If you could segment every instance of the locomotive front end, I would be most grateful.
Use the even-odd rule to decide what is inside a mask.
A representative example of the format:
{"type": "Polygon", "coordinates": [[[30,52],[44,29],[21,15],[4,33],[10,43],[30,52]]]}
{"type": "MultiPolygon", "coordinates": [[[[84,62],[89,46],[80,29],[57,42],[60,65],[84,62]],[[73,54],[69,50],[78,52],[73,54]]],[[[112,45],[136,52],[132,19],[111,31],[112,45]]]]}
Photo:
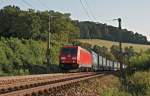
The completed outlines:
{"type": "Polygon", "coordinates": [[[77,53],[78,47],[74,46],[64,46],[61,50],[59,59],[60,63],[60,67],[63,69],[74,69],[78,68],[77,59],[77,53]]]}

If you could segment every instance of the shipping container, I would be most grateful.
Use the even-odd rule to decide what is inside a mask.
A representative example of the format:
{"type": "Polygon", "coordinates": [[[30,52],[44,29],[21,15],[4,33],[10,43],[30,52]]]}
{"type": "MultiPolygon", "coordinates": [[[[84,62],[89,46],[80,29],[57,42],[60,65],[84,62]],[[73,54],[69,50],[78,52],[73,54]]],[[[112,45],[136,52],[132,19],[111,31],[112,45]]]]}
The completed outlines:
{"type": "Polygon", "coordinates": [[[100,66],[99,67],[98,56],[94,51],[91,51],[93,61],[92,64],[92,68],[94,71],[98,71],[100,66]]]}

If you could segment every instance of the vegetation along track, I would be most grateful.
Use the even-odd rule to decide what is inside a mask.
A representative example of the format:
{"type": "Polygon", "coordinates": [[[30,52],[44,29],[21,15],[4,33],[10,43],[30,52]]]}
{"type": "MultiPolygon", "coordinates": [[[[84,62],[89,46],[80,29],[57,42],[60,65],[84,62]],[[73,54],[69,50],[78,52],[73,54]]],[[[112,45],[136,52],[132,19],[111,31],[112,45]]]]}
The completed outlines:
{"type": "MultiPolygon", "coordinates": [[[[55,91],[61,88],[69,86],[72,84],[76,83],[80,81],[86,80],[91,78],[98,77],[104,75],[104,74],[97,73],[93,72],[85,72],[81,73],[70,73],[62,75],[50,76],[44,76],[44,79],[42,74],[40,79],[40,76],[38,76],[38,79],[36,76],[32,76],[30,77],[29,75],[30,79],[31,80],[27,80],[27,78],[22,78],[21,80],[21,77],[17,83],[17,78],[15,83],[14,81],[16,79],[12,79],[14,83],[8,84],[7,83],[0,86],[0,96],[33,96],[40,95],[40,94],[45,96],[45,94],[48,94],[52,92],[53,91],[55,91]],[[34,78],[31,78],[32,77],[34,78]]],[[[10,80],[9,82],[11,81],[9,77],[8,79],[10,80]]],[[[7,79],[6,80],[7,82],[7,79]]]]}

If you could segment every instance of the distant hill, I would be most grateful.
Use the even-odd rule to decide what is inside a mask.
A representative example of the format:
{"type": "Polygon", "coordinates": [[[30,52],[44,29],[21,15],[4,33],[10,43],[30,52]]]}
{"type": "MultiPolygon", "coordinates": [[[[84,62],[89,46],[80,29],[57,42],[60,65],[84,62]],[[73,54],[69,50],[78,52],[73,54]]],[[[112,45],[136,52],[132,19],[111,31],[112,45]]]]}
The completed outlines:
{"type": "Polygon", "coordinates": [[[80,22],[81,21],[75,21],[75,24],[79,27],[80,31],[80,39],[101,39],[113,41],[118,41],[122,40],[120,41],[128,43],[144,44],[148,44],[148,43],[150,44],[147,39],[147,37],[143,35],[136,32],[129,31],[126,29],[119,30],[117,27],[112,26],[100,23],[92,22],[88,21],[84,21],[80,22]]]}
{"type": "MultiPolygon", "coordinates": [[[[78,39],[79,41],[84,43],[88,43],[92,45],[95,45],[104,46],[108,48],[109,48],[113,45],[119,45],[119,43],[117,42],[110,41],[106,40],[94,39],[78,39]]],[[[123,47],[132,46],[135,50],[137,52],[144,51],[149,48],[150,48],[150,45],[138,44],[127,43],[123,43],[122,45],[123,47]]]]}

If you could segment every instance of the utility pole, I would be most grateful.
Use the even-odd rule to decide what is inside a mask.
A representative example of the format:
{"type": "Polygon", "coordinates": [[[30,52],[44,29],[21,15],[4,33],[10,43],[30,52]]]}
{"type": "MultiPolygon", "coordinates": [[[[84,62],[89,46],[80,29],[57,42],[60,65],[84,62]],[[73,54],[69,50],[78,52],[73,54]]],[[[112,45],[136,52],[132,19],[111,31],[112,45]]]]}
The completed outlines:
{"type": "Polygon", "coordinates": [[[47,64],[49,67],[51,63],[50,50],[50,43],[51,31],[51,27],[50,29],[51,25],[51,17],[49,13],[49,17],[48,28],[48,36],[47,49],[47,57],[46,55],[47,60],[47,64]]]}
{"type": "MultiPolygon", "coordinates": [[[[119,33],[119,45],[120,53],[119,51],[120,58],[119,63],[120,61],[120,74],[121,78],[122,78],[124,74],[123,73],[123,58],[122,54],[123,56],[122,51],[122,37],[121,33],[119,33]]],[[[117,18],[119,19],[115,19],[113,20],[117,20],[119,25],[118,28],[120,32],[121,29],[121,18],[117,18]]]]}
{"type": "MultiPolygon", "coordinates": [[[[49,13],[48,21],[49,19],[48,26],[48,34],[47,47],[46,60],[47,58],[47,64],[50,68],[51,60],[51,56],[50,51],[51,45],[50,47],[51,39],[51,23],[53,18],[58,16],[51,16],[49,13]]],[[[64,18],[66,17],[62,17],[60,18],[64,18]]]]}

